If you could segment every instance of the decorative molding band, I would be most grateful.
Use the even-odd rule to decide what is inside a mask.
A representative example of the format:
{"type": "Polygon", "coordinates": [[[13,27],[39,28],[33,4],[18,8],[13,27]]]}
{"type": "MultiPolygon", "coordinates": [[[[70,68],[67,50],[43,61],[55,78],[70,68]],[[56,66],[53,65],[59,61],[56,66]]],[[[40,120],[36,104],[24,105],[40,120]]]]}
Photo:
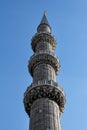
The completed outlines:
{"type": "Polygon", "coordinates": [[[60,63],[58,59],[54,56],[49,53],[37,53],[39,54],[34,54],[30,59],[28,67],[29,71],[33,77],[33,72],[35,67],[39,64],[43,64],[43,63],[51,65],[54,69],[57,75],[60,68],[60,63]]]}
{"type": "Polygon", "coordinates": [[[32,39],[31,41],[31,45],[34,52],[35,52],[35,50],[37,43],[42,42],[46,42],[50,44],[51,44],[51,45],[53,48],[54,51],[56,46],[56,41],[54,37],[53,35],[52,37],[52,35],[48,33],[43,33],[45,32],[41,33],[43,32],[39,33],[36,33],[32,39]]]}
{"type": "Polygon", "coordinates": [[[31,107],[34,101],[41,98],[50,98],[48,99],[55,101],[58,105],[61,113],[62,112],[64,111],[64,106],[66,101],[64,93],[62,89],[59,88],[61,87],[52,86],[48,84],[46,85],[47,84],[43,85],[39,85],[34,87],[28,87],[28,88],[25,93],[24,96],[24,102],[25,110],[28,114],[30,117],[30,113],[31,107]]]}

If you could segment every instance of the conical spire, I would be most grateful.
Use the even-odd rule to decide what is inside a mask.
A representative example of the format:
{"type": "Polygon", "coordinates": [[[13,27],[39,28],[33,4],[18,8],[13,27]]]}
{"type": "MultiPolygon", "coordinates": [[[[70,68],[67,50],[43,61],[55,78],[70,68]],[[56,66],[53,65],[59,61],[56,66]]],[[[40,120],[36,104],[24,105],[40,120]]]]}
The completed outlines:
{"type": "Polygon", "coordinates": [[[51,28],[48,21],[46,15],[46,13],[45,10],[41,21],[37,29],[38,32],[46,32],[51,33],[51,28]]]}
{"type": "Polygon", "coordinates": [[[45,24],[49,25],[46,15],[46,12],[44,11],[43,17],[40,24],[45,24]]]}

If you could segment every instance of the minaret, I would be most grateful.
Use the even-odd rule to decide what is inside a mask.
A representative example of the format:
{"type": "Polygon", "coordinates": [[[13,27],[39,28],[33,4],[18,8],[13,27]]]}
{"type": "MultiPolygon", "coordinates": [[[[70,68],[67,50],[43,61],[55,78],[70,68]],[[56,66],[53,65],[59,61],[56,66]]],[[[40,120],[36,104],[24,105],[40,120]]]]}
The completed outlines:
{"type": "Polygon", "coordinates": [[[44,13],[43,17],[41,21],[41,22],[37,28],[37,32],[33,37],[31,43],[32,48],[34,52],[29,61],[28,68],[30,73],[33,78],[33,80],[31,84],[27,89],[24,95],[24,104],[25,110],[29,116],[30,117],[30,121],[29,130],[61,130],[60,117],[61,113],[64,111],[65,99],[65,95],[63,90],[56,81],[56,77],[59,71],[60,65],[60,63],[58,59],[55,55],[54,52],[56,45],[56,41],[54,37],[51,32],[52,31],[50,26],[46,17],[46,13],[44,13]]]}

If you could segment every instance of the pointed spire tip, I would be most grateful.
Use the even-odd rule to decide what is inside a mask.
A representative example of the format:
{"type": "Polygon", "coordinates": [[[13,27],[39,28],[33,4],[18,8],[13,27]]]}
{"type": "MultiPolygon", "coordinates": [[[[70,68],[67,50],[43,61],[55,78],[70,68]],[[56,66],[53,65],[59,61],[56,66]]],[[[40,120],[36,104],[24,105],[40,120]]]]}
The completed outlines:
{"type": "Polygon", "coordinates": [[[46,16],[46,11],[44,11],[44,16],[46,16]]]}
{"type": "Polygon", "coordinates": [[[42,19],[37,29],[38,32],[46,32],[51,33],[51,28],[48,22],[46,15],[46,11],[44,11],[42,19]]]}

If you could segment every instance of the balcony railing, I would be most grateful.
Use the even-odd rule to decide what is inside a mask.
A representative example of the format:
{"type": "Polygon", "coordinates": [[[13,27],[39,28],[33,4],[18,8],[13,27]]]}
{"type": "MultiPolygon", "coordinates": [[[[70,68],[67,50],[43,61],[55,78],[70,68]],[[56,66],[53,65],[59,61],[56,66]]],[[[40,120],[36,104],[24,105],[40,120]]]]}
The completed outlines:
{"type": "Polygon", "coordinates": [[[32,88],[40,86],[47,85],[49,86],[58,88],[61,92],[62,90],[63,95],[64,93],[64,92],[62,88],[55,82],[51,80],[40,80],[36,82],[31,84],[27,89],[27,93],[29,89],[29,92],[32,88]]]}
{"type": "Polygon", "coordinates": [[[46,50],[43,51],[42,50],[38,51],[38,52],[33,54],[30,58],[30,59],[37,55],[42,54],[48,54],[54,56],[56,59],[57,57],[58,63],[59,61],[59,60],[57,56],[52,52],[50,51],[44,51],[46,50]]]}

